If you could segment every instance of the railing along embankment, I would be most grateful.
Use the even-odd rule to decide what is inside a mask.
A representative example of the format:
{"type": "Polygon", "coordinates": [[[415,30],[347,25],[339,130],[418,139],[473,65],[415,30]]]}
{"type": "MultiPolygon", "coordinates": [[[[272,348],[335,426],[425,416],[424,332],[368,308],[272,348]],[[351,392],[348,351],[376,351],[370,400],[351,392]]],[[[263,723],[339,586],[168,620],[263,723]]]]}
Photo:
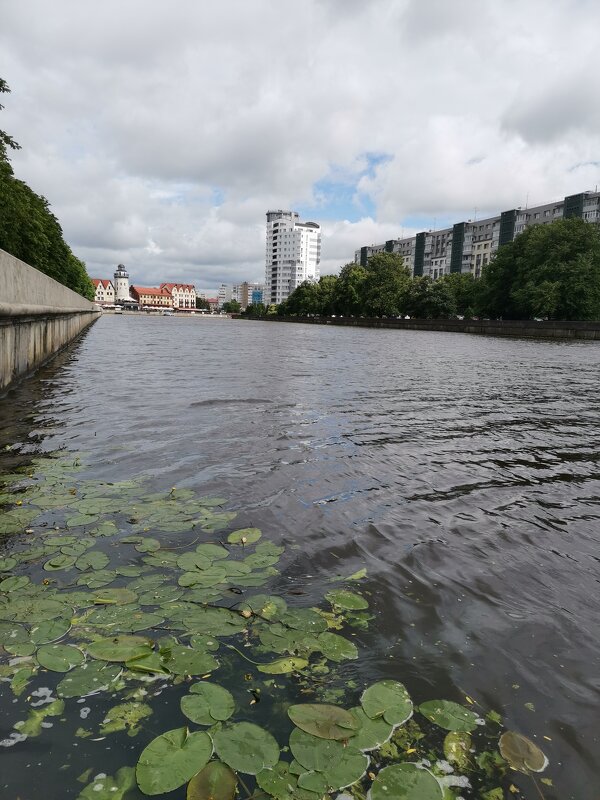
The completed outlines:
{"type": "Polygon", "coordinates": [[[98,318],[100,311],[99,307],[36,269],[0,249],[0,392],[4,390],[16,379],[32,372],[69,343],[85,328],[98,318]]]}

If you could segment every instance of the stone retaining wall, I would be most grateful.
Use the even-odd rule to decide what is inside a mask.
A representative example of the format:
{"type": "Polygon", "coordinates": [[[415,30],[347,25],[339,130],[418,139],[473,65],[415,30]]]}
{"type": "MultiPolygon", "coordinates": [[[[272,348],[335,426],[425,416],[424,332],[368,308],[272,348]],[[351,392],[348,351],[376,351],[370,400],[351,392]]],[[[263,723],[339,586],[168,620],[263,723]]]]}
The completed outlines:
{"type": "Polygon", "coordinates": [[[27,264],[0,250],[0,392],[4,391],[13,381],[33,371],[73,340],[80,332],[98,318],[101,309],[76,293],[27,264]]]}

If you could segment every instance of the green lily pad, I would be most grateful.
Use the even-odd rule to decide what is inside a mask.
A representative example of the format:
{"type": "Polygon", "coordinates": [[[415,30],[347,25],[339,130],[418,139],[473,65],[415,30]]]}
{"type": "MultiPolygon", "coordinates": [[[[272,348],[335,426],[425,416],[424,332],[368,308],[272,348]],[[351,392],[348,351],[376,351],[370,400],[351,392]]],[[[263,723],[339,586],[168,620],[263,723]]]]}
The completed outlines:
{"type": "MultiPolygon", "coordinates": [[[[338,788],[349,785],[359,779],[369,764],[369,758],[354,747],[352,740],[348,743],[336,740],[319,738],[298,729],[294,729],[289,738],[290,749],[296,761],[300,766],[299,775],[309,772],[316,772],[325,775],[327,786],[333,789],[335,784],[339,784],[338,788]],[[337,764],[343,767],[340,775],[337,770],[337,764]]],[[[308,788],[307,782],[315,779],[303,778],[304,788],[308,788]]]]}
{"type": "Polygon", "coordinates": [[[163,674],[167,675],[171,673],[166,665],[164,657],[159,652],[150,652],[125,662],[126,669],[135,672],[149,674],[163,674]]]}
{"type": "Polygon", "coordinates": [[[473,731],[477,726],[477,716],[471,711],[451,701],[441,700],[433,700],[419,705],[419,712],[432,722],[449,731],[473,731]]]}
{"type": "Polygon", "coordinates": [[[325,632],[320,634],[317,638],[318,645],[321,650],[327,659],[336,662],[340,662],[344,660],[356,660],[358,657],[358,650],[354,643],[337,634],[329,632],[325,632]]]}
{"type": "Polygon", "coordinates": [[[27,719],[19,722],[15,723],[14,728],[20,733],[30,737],[35,737],[40,735],[44,726],[44,723],[47,717],[51,717],[60,716],[64,710],[64,701],[59,699],[39,708],[34,708],[30,709],[27,719]]]}
{"type": "Polygon", "coordinates": [[[315,634],[317,634],[327,630],[327,621],[320,615],[310,609],[291,609],[281,617],[281,622],[285,625],[293,629],[315,634]]]}
{"type": "Polygon", "coordinates": [[[196,775],[192,778],[187,787],[186,800],[234,800],[238,781],[234,772],[227,766],[218,761],[213,761],[208,764],[196,775]]]}
{"type": "Polygon", "coordinates": [[[189,733],[188,729],[184,727],[168,731],[155,739],[143,750],[136,767],[136,776],[139,787],[144,794],[151,795],[163,794],[174,790],[186,783],[206,765],[212,754],[213,746],[210,738],[206,732],[189,733]]]}
{"type": "Polygon", "coordinates": [[[2,557],[0,560],[0,573],[4,572],[8,572],[13,569],[16,564],[17,564],[17,560],[13,557],[2,557]]]}
{"type": "Polygon", "coordinates": [[[280,760],[274,767],[264,770],[257,774],[256,779],[258,786],[270,795],[277,800],[293,800],[296,796],[295,790],[297,782],[297,776],[290,772],[290,764],[280,760]]]}
{"type": "Polygon", "coordinates": [[[107,586],[115,580],[117,576],[117,571],[101,570],[83,574],[77,580],[77,586],[86,586],[91,589],[98,589],[107,586]]]}
{"type": "Polygon", "coordinates": [[[5,647],[12,644],[23,644],[29,642],[29,634],[23,626],[17,623],[11,622],[0,622],[0,645],[5,647]]]}
{"type": "Polygon", "coordinates": [[[297,657],[288,657],[286,658],[281,658],[269,663],[258,666],[258,671],[265,674],[287,674],[293,672],[299,671],[307,667],[309,662],[305,659],[297,657]]]}
{"type": "Polygon", "coordinates": [[[75,557],[61,554],[50,559],[43,565],[43,569],[47,571],[56,571],[68,569],[74,566],[76,559],[75,557]]]}
{"type": "Polygon", "coordinates": [[[379,772],[372,784],[370,794],[371,800],[388,800],[392,798],[396,800],[442,800],[443,796],[442,788],[437,780],[428,770],[420,768],[410,762],[386,767],[379,772]]]}
{"type": "Polygon", "coordinates": [[[230,692],[221,686],[208,682],[201,682],[193,685],[190,689],[190,693],[181,699],[181,710],[191,721],[198,724],[212,726],[218,721],[224,721],[230,718],[235,709],[235,702],[230,692]]]}
{"type": "Polygon", "coordinates": [[[227,538],[228,542],[232,544],[239,544],[250,545],[255,543],[262,537],[262,532],[256,528],[247,528],[243,529],[237,530],[229,534],[227,538]]]}
{"type": "Polygon", "coordinates": [[[383,717],[386,722],[393,725],[403,724],[413,715],[413,704],[406,689],[402,683],[391,680],[385,680],[376,683],[366,689],[359,700],[367,716],[373,719],[383,717]]]}
{"type": "Polygon", "coordinates": [[[355,735],[360,726],[356,718],[348,711],[338,706],[327,704],[299,704],[288,707],[288,716],[297,727],[310,734],[324,739],[345,740],[355,735]]]}
{"type": "Polygon", "coordinates": [[[76,647],[71,645],[46,644],[40,647],[37,652],[36,657],[39,664],[49,670],[57,672],[67,672],[73,668],[82,664],[85,659],[83,652],[76,647]]]}
{"type": "Polygon", "coordinates": [[[369,751],[377,749],[391,738],[394,729],[394,725],[386,722],[383,716],[373,719],[367,716],[361,706],[350,709],[351,713],[355,716],[360,726],[356,734],[352,739],[352,746],[361,751],[369,751]]]}
{"type": "Polygon", "coordinates": [[[175,674],[192,676],[199,675],[213,671],[219,667],[219,663],[211,654],[180,645],[172,648],[169,656],[163,659],[166,667],[175,674]]]}
{"type": "Polygon", "coordinates": [[[161,545],[160,541],[154,538],[150,537],[144,537],[135,547],[136,551],[144,553],[150,553],[158,551],[160,549],[161,545]]]}
{"type": "Polygon", "coordinates": [[[105,553],[99,550],[91,550],[78,557],[75,566],[82,571],[90,569],[95,570],[103,570],[108,564],[110,559],[105,553]]]}
{"type": "Polygon", "coordinates": [[[224,726],[213,734],[214,745],[219,758],[236,771],[254,775],[266,768],[273,767],[279,760],[280,748],[273,736],[266,730],[255,724],[246,722],[238,723],[224,726]]]}
{"type": "Polygon", "coordinates": [[[91,643],[86,646],[87,652],[91,657],[99,660],[117,662],[124,662],[146,654],[152,652],[153,643],[152,640],[138,636],[119,635],[113,637],[105,638],[91,643]]]}
{"type": "Polygon", "coordinates": [[[536,744],[523,735],[513,731],[507,731],[500,737],[499,744],[499,749],[502,756],[512,768],[524,773],[544,771],[549,762],[546,756],[536,744]]]}
{"type": "Polygon", "coordinates": [[[446,760],[451,764],[455,765],[459,770],[464,771],[469,768],[470,762],[470,753],[472,746],[472,740],[470,734],[465,731],[452,731],[447,734],[444,740],[443,749],[446,760]]]}
{"type": "Polygon", "coordinates": [[[117,678],[121,672],[121,667],[116,665],[97,661],[91,661],[73,669],[60,682],[57,687],[57,692],[59,696],[64,698],[83,697],[103,690],[108,691],[111,685],[117,678]]]}
{"type": "Polygon", "coordinates": [[[41,622],[31,628],[30,633],[31,641],[36,645],[40,645],[54,642],[63,637],[71,628],[70,620],[60,619],[46,620],[41,622]]]}
{"type": "Polygon", "coordinates": [[[212,561],[226,559],[229,555],[229,551],[224,546],[211,543],[202,543],[196,547],[196,551],[195,552],[203,557],[212,561]]]}
{"type": "Polygon", "coordinates": [[[196,570],[192,572],[185,572],[178,578],[178,584],[183,587],[192,587],[197,586],[207,588],[216,586],[225,580],[227,573],[225,567],[220,564],[215,564],[201,570],[196,570]]]}
{"type": "Polygon", "coordinates": [[[240,611],[247,610],[256,615],[268,620],[273,620],[278,619],[287,612],[287,604],[285,600],[279,597],[265,594],[258,594],[245,599],[239,606],[240,611]]]}
{"type": "Polygon", "coordinates": [[[8,593],[22,589],[30,583],[30,579],[25,576],[13,576],[0,581],[0,592],[4,592],[8,593]]]}
{"type": "Polygon", "coordinates": [[[131,791],[136,786],[135,775],[135,770],[130,767],[123,767],[118,770],[114,777],[105,775],[100,773],[90,783],[78,796],[77,800],[124,800],[131,791]]]}
{"type": "Polygon", "coordinates": [[[106,735],[114,732],[127,731],[128,736],[133,737],[140,731],[140,724],[143,719],[153,714],[152,709],[146,704],[138,702],[126,702],[112,707],[107,713],[100,728],[100,735],[106,735]]]}
{"type": "Polygon", "coordinates": [[[347,590],[337,590],[328,592],[325,596],[328,601],[333,605],[337,606],[345,610],[350,610],[354,611],[361,610],[368,608],[368,603],[365,598],[358,594],[347,590]]]}
{"type": "Polygon", "coordinates": [[[124,605],[135,602],[138,599],[136,593],[126,588],[108,588],[94,592],[94,604],[120,605],[124,605]]]}

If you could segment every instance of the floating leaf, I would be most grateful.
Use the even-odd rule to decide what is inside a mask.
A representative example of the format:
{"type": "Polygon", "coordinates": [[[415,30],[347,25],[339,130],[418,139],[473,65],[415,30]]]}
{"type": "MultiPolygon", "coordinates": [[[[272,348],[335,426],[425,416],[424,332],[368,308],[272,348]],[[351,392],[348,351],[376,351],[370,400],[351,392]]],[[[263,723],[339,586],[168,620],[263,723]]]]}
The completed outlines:
{"type": "Polygon", "coordinates": [[[45,724],[45,719],[48,717],[60,716],[64,710],[64,700],[55,700],[39,708],[34,708],[30,709],[27,720],[16,722],[14,727],[19,733],[29,737],[35,737],[40,735],[45,724]]]}
{"type": "Polygon", "coordinates": [[[257,774],[256,779],[258,786],[277,800],[292,800],[296,795],[294,791],[297,783],[297,777],[290,772],[290,765],[286,762],[280,761],[272,768],[266,769],[257,774]]]}
{"type": "Polygon", "coordinates": [[[514,769],[525,773],[534,772],[542,772],[547,766],[549,762],[546,756],[536,744],[526,737],[514,731],[507,731],[500,737],[499,744],[499,749],[502,756],[509,764],[514,769]]]}
{"type": "Polygon", "coordinates": [[[234,800],[238,781],[234,772],[227,766],[218,761],[213,761],[208,764],[196,775],[192,778],[187,787],[186,800],[234,800]]]}
{"type": "Polygon", "coordinates": [[[299,704],[288,707],[288,714],[293,723],[302,730],[315,736],[325,739],[345,740],[353,736],[360,726],[356,718],[348,711],[338,706],[326,704],[299,704]]]}
{"type": "Polygon", "coordinates": [[[154,538],[150,537],[144,537],[141,541],[137,543],[135,547],[136,551],[144,553],[149,553],[158,551],[160,549],[161,545],[160,541],[154,538]]]}
{"type": "Polygon", "coordinates": [[[278,762],[280,749],[275,739],[269,732],[255,724],[246,722],[241,722],[230,725],[226,725],[214,733],[213,738],[216,751],[220,759],[230,766],[234,770],[254,775],[266,768],[272,767],[278,762]]]}
{"type": "Polygon", "coordinates": [[[75,565],[78,569],[83,571],[88,569],[97,570],[101,570],[109,564],[109,557],[103,552],[99,550],[91,550],[78,557],[75,565]]]}
{"type": "Polygon", "coordinates": [[[426,718],[443,728],[450,731],[473,731],[477,726],[477,717],[475,713],[451,701],[441,700],[432,700],[420,705],[419,710],[426,718]]]}
{"type": "Polygon", "coordinates": [[[315,634],[327,630],[327,621],[320,615],[310,609],[292,609],[282,616],[281,621],[284,625],[288,626],[293,629],[308,632],[315,634]]]}
{"type": "Polygon", "coordinates": [[[413,704],[406,689],[402,683],[391,680],[385,680],[376,683],[366,689],[359,700],[367,716],[373,719],[383,717],[386,722],[393,725],[403,724],[413,715],[413,704]]]}
{"type": "Polygon", "coordinates": [[[308,666],[308,661],[305,659],[297,657],[280,658],[268,664],[262,664],[258,667],[258,671],[265,674],[285,674],[301,670],[308,666]]]}
{"type": "Polygon", "coordinates": [[[256,528],[247,528],[234,531],[228,535],[228,542],[232,544],[241,544],[248,545],[256,543],[262,537],[262,532],[256,528]]]}
{"type": "Polygon", "coordinates": [[[201,682],[193,685],[190,689],[190,693],[181,699],[181,710],[190,720],[198,724],[212,726],[215,722],[229,719],[235,710],[235,702],[230,692],[221,686],[208,682],[201,682]]]}
{"type": "Polygon", "coordinates": [[[76,557],[60,554],[50,559],[43,565],[43,569],[47,571],[56,571],[71,568],[75,563],[76,557]]]}
{"type": "Polygon", "coordinates": [[[83,697],[104,690],[110,690],[110,684],[114,682],[121,672],[121,667],[113,664],[109,664],[96,661],[92,661],[75,668],[61,680],[57,687],[58,696],[66,698],[83,697]]]}
{"type": "Polygon", "coordinates": [[[12,557],[0,557],[0,573],[4,572],[8,572],[13,569],[13,567],[17,564],[17,560],[12,557]]]}
{"type": "Polygon", "coordinates": [[[362,610],[368,608],[368,602],[359,594],[345,590],[337,590],[328,592],[325,596],[327,600],[332,604],[346,610],[362,610]]]}
{"type": "Polygon", "coordinates": [[[40,645],[56,641],[61,638],[69,631],[71,624],[69,620],[63,619],[50,620],[42,621],[39,625],[35,625],[31,628],[30,633],[31,640],[35,645],[40,645]]]}
{"type": "Polygon", "coordinates": [[[200,675],[218,668],[219,663],[211,654],[179,645],[172,648],[169,656],[164,659],[165,666],[173,673],[183,675],[200,675]]]}
{"type": "Polygon", "coordinates": [[[125,666],[129,671],[150,674],[170,674],[170,671],[166,665],[163,656],[157,652],[149,652],[139,657],[126,661],[125,666]]]}
{"type": "Polygon", "coordinates": [[[327,659],[337,662],[345,660],[354,660],[358,658],[358,650],[354,643],[337,634],[329,632],[324,632],[318,636],[317,641],[319,647],[327,659]]]}
{"type": "Polygon", "coordinates": [[[92,657],[100,660],[117,662],[126,661],[139,657],[151,652],[153,644],[152,640],[143,637],[135,636],[119,635],[114,637],[105,638],[89,644],[86,647],[88,654],[92,657]]]}
{"type": "Polygon", "coordinates": [[[0,592],[6,592],[8,593],[22,589],[30,583],[30,579],[25,576],[13,576],[0,581],[0,592]]]}
{"type": "MultiPolygon", "coordinates": [[[[313,736],[299,729],[295,729],[290,736],[290,749],[301,769],[299,775],[312,771],[323,774],[328,789],[340,788],[350,785],[360,778],[366,769],[369,763],[368,757],[355,748],[352,740],[348,743],[331,739],[327,740],[313,736]]],[[[309,783],[316,786],[314,777],[302,779],[306,789],[309,783]]]]}
{"type": "Polygon", "coordinates": [[[129,589],[125,588],[108,588],[94,592],[94,604],[120,605],[124,605],[135,602],[137,599],[137,595],[129,589]]]}
{"type": "Polygon", "coordinates": [[[155,739],[143,750],[136,767],[136,776],[139,787],[144,794],[155,795],[166,793],[174,790],[188,781],[202,769],[211,757],[213,747],[210,737],[204,732],[189,733],[188,729],[184,727],[168,731],[155,739]]]}
{"type": "Polygon", "coordinates": [[[77,800],[124,800],[129,792],[136,787],[135,774],[135,770],[130,767],[123,767],[117,771],[114,778],[103,774],[98,774],[92,781],[78,796],[77,800]]]}
{"type": "Polygon", "coordinates": [[[140,724],[141,720],[153,714],[151,707],[146,704],[137,702],[128,702],[114,706],[108,711],[100,729],[100,734],[104,735],[125,730],[130,737],[137,735],[140,729],[140,724]]]}
{"type": "Polygon", "coordinates": [[[73,668],[82,664],[85,659],[84,653],[76,647],[71,645],[65,645],[47,644],[39,648],[36,655],[38,663],[43,667],[52,671],[61,672],[67,672],[73,668]]]}
{"type": "Polygon", "coordinates": [[[450,764],[454,764],[459,770],[464,771],[469,768],[470,760],[470,753],[472,745],[472,739],[468,732],[464,731],[452,731],[446,735],[443,746],[444,754],[446,759],[450,764]]]}
{"type": "Polygon", "coordinates": [[[439,783],[430,771],[411,763],[405,763],[386,767],[379,772],[372,784],[370,794],[371,800],[388,800],[392,798],[396,800],[442,800],[443,793],[439,783]]]}
{"type": "Polygon", "coordinates": [[[21,644],[29,642],[29,634],[23,626],[13,622],[4,622],[0,621],[0,645],[5,646],[13,644],[21,644]]]}
{"type": "Polygon", "coordinates": [[[390,739],[394,729],[393,724],[386,722],[383,716],[373,719],[367,716],[362,707],[356,707],[349,710],[355,716],[360,726],[360,728],[352,739],[352,746],[361,751],[370,751],[378,748],[390,739]]]}

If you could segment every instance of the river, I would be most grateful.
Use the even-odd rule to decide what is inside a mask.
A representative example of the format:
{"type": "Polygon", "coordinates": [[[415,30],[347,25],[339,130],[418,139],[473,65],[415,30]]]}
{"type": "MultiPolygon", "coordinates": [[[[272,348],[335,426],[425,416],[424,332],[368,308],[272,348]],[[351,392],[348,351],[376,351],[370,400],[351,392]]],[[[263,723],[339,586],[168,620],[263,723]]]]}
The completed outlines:
{"type": "MultiPolygon", "coordinates": [[[[34,454],[64,450],[81,454],[87,480],[114,482],[142,476],[155,491],[188,488],[202,495],[221,495],[239,515],[239,526],[253,526],[286,548],[282,570],[269,589],[318,604],[333,577],[367,569],[359,590],[368,598],[373,619],[353,636],[360,654],[341,676],[358,687],[383,678],[401,680],[416,703],[438,696],[464,704],[467,695],[478,712],[498,711],[507,727],[533,738],[550,760],[542,790],[547,799],[593,800],[600,789],[599,701],[600,519],[600,351],[594,342],[517,340],[444,333],[340,328],[195,318],[104,316],[67,351],[0,400],[0,447],[0,471],[8,472],[34,454]]],[[[73,740],[56,724],[51,731],[1,751],[3,797],[30,799],[44,786],[51,797],[74,798],[83,787],[74,780],[87,766],[105,772],[118,767],[114,743],[73,740]],[[81,765],[59,772],[72,756],[74,746],[81,765]]],[[[14,698],[2,683],[2,736],[12,730],[14,698]]],[[[124,739],[131,766],[152,735],[124,739]]],[[[530,779],[513,772],[510,778],[526,798],[540,797],[530,779]]],[[[4,537],[3,553],[10,553],[14,537],[4,537]]]]}

